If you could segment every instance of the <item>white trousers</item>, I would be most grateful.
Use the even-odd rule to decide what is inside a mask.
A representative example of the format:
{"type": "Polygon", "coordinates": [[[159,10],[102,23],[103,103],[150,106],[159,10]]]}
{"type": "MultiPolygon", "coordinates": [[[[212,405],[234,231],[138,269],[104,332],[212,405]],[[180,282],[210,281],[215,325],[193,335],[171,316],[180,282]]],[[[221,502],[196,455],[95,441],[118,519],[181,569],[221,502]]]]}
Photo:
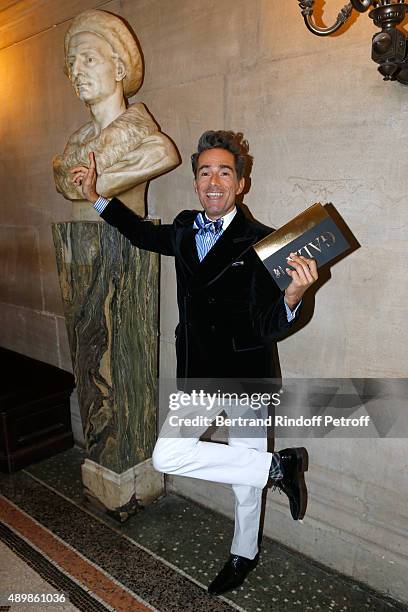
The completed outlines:
{"type": "MultiPolygon", "coordinates": [[[[169,424],[171,417],[176,414],[180,422],[198,414],[197,410],[189,406],[184,406],[175,413],[170,412],[162,428],[152,456],[153,465],[156,470],[168,474],[192,477],[231,485],[235,496],[235,529],[230,553],[251,559],[255,557],[258,551],[258,537],[262,499],[262,491],[267,482],[273,454],[267,452],[267,431],[265,426],[250,427],[250,437],[243,437],[249,429],[229,428],[228,445],[214,442],[204,442],[199,439],[208,428],[208,424],[186,429],[169,424]]],[[[217,415],[225,411],[229,417],[235,417],[239,415],[265,418],[268,409],[262,408],[255,411],[247,407],[238,411],[221,405],[213,408],[206,416],[213,421],[217,415]]]]}

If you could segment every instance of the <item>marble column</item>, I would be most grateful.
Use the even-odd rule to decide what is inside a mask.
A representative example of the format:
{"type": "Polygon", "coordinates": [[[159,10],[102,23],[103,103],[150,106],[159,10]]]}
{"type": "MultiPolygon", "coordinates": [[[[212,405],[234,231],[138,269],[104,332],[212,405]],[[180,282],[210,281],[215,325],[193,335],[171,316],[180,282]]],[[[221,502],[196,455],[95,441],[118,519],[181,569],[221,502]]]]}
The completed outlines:
{"type": "Polygon", "coordinates": [[[156,411],[157,397],[159,255],[137,249],[114,228],[102,221],[74,221],[52,225],[62,297],[88,457],[84,464],[82,471],[86,495],[123,521],[141,505],[147,503],[163,492],[163,477],[153,470],[150,459],[156,437],[156,411]]]}

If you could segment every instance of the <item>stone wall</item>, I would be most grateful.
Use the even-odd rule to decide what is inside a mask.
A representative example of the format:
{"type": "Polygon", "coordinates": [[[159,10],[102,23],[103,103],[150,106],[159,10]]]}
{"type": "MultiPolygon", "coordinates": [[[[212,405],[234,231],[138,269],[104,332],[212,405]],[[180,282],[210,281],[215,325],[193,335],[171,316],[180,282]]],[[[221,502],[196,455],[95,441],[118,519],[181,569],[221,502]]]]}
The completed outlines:
{"type": "MultiPolygon", "coordinates": [[[[373,26],[367,15],[360,15],[344,33],[325,40],[313,36],[305,29],[296,0],[209,0],[205,5],[187,0],[117,0],[105,3],[94,0],[23,0],[0,11],[0,192],[0,344],[67,369],[71,368],[56,269],[50,223],[71,219],[70,204],[55,192],[50,161],[53,154],[62,150],[68,135],[88,117],[86,111],[75,97],[63,72],[63,37],[71,17],[89,7],[102,8],[124,16],[136,31],[144,53],[146,69],[144,85],[134,101],[144,101],[164,132],[176,142],[183,160],[183,166],[150,184],[149,213],[169,222],[180,209],[196,207],[188,158],[202,130],[222,128],[244,131],[255,159],[251,189],[245,200],[253,215],[266,224],[278,226],[315,201],[332,201],[362,246],[355,253],[331,269],[331,278],[318,290],[313,319],[302,330],[280,344],[282,370],[289,376],[406,377],[407,326],[403,325],[403,313],[408,300],[408,285],[402,279],[407,253],[405,202],[408,149],[404,131],[408,120],[408,88],[383,82],[369,56],[373,26]]],[[[264,531],[318,560],[408,601],[407,568],[407,456],[403,441],[326,440],[311,444],[309,516],[302,526],[291,523],[281,499],[268,502],[264,531]]],[[[174,372],[174,329],[177,319],[173,262],[162,257],[161,302],[161,375],[174,372]]],[[[180,479],[171,480],[173,488],[208,504],[215,498],[213,485],[180,479]]],[[[328,22],[335,17],[342,3],[324,3],[328,22]]],[[[223,512],[232,513],[232,501],[226,488],[222,488],[223,512]]]]}

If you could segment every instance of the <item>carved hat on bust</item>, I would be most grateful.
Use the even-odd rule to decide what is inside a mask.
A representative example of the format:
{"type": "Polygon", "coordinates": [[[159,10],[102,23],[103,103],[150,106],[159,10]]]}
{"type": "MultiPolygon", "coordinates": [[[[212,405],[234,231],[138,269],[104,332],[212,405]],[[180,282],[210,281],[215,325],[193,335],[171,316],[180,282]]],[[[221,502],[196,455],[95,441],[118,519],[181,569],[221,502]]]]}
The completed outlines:
{"type": "Polygon", "coordinates": [[[118,17],[105,11],[97,10],[87,10],[76,16],[65,35],[64,44],[66,58],[71,37],[79,33],[86,32],[90,32],[104,38],[110,45],[115,53],[117,53],[125,65],[126,75],[123,80],[124,96],[129,97],[134,95],[140,87],[143,76],[143,63],[139,49],[132,33],[123,21],[118,17]]]}

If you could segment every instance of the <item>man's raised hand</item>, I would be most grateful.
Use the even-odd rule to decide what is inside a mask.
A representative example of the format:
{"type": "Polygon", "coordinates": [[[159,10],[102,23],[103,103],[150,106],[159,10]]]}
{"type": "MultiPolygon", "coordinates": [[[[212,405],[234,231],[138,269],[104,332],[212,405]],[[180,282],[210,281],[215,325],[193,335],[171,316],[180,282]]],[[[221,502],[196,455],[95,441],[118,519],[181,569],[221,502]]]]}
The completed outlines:
{"type": "Polygon", "coordinates": [[[81,186],[84,198],[93,203],[98,199],[99,195],[96,191],[96,187],[97,173],[94,153],[90,152],[88,155],[89,159],[89,167],[80,165],[74,167],[69,170],[72,175],[72,181],[74,185],[81,186]]]}

